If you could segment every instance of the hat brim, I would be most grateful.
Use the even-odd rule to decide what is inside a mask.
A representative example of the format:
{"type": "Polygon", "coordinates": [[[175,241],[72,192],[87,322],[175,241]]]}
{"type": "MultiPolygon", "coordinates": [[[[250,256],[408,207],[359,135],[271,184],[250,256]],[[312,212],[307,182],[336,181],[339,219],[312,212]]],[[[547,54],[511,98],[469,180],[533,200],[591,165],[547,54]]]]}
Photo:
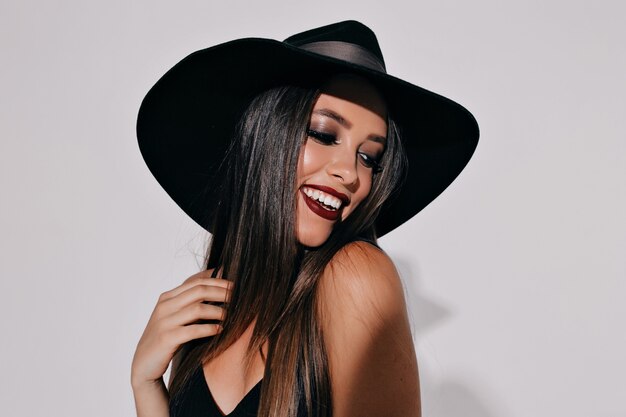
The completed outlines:
{"type": "Polygon", "coordinates": [[[376,223],[377,236],[381,236],[396,228],[418,213],[450,185],[468,163],[477,145],[479,134],[478,125],[470,112],[454,101],[389,75],[341,60],[317,54],[276,40],[246,37],[192,53],[173,67],[156,83],[143,100],[138,114],[137,133],[141,153],[152,174],[175,202],[202,227],[208,230],[207,205],[216,200],[206,193],[219,177],[218,170],[232,137],[234,126],[252,98],[268,88],[304,79],[325,79],[336,73],[349,72],[363,76],[378,88],[387,101],[389,112],[400,128],[409,164],[406,180],[394,199],[385,203],[376,223]]]}

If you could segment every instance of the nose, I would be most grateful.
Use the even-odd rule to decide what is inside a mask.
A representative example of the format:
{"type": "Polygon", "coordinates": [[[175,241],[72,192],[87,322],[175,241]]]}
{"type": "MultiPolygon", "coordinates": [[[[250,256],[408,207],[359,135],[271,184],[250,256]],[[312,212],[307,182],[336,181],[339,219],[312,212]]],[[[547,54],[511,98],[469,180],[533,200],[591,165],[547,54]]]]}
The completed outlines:
{"type": "Polygon", "coordinates": [[[332,159],[327,166],[327,170],[328,174],[335,178],[345,186],[350,186],[356,184],[358,180],[357,167],[357,161],[355,155],[351,155],[347,152],[343,152],[335,155],[335,158],[332,159]]]}

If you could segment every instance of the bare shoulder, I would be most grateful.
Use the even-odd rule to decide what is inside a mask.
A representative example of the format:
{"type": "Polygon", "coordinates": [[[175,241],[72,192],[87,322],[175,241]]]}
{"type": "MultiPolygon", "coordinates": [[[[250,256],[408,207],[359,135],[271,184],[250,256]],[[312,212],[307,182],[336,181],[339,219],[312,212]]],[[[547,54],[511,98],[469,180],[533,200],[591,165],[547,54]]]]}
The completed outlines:
{"type": "Polygon", "coordinates": [[[404,295],[401,281],[393,263],[387,254],[380,249],[366,242],[359,241],[348,244],[338,252],[328,265],[320,282],[320,302],[325,305],[323,310],[326,314],[340,311],[344,313],[357,314],[364,319],[368,319],[374,322],[382,320],[387,316],[405,308],[404,295]]]}
{"type": "Polygon", "coordinates": [[[333,397],[333,415],[340,417],[346,416],[420,416],[419,381],[414,347],[409,325],[402,283],[393,262],[382,250],[366,242],[353,242],[339,251],[327,267],[319,283],[318,297],[324,340],[328,355],[333,397]]]}

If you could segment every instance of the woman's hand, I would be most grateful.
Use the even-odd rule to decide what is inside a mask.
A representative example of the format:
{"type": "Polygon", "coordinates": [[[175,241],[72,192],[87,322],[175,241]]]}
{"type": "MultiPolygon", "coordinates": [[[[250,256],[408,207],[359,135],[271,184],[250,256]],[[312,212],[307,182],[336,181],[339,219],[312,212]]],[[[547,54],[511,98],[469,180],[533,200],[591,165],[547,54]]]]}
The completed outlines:
{"type": "Polygon", "coordinates": [[[134,388],[149,384],[153,385],[160,381],[175,353],[182,344],[191,340],[215,335],[222,330],[221,324],[203,324],[200,320],[214,320],[223,321],[225,317],[225,309],[216,305],[207,304],[204,302],[214,302],[221,303],[229,300],[232,286],[232,282],[219,278],[210,278],[211,270],[198,273],[190,277],[180,286],[161,294],[137,347],[133,360],[131,374],[131,382],[134,388]]]}

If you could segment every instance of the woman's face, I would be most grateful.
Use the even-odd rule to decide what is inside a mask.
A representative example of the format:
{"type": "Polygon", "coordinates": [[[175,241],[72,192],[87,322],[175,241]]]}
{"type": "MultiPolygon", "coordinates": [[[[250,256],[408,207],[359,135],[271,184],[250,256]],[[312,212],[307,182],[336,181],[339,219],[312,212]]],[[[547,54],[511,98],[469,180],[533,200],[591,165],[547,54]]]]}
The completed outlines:
{"type": "Polygon", "coordinates": [[[347,218],[370,192],[374,173],[385,148],[387,131],[386,114],[386,106],[380,94],[366,81],[358,77],[345,75],[333,77],[322,90],[313,108],[309,126],[308,136],[300,155],[297,178],[297,239],[303,246],[316,247],[322,245],[329,237],[336,223],[347,218]]]}

